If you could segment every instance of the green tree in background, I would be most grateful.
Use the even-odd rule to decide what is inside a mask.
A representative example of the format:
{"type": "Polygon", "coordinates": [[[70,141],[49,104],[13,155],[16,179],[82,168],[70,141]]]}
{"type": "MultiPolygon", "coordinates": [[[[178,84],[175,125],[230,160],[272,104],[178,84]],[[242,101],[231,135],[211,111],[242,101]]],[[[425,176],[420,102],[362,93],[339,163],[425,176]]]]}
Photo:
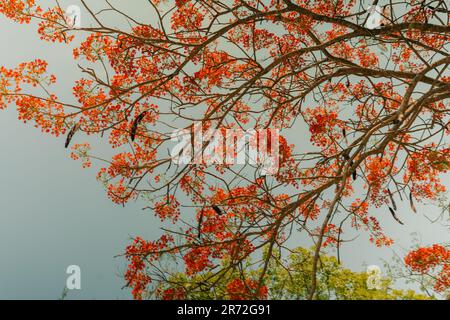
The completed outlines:
{"type": "MultiPolygon", "coordinates": [[[[298,247],[292,251],[284,263],[271,263],[268,268],[264,286],[258,289],[255,285],[258,281],[257,275],[262,272],[258,268],[250,271],[242,271],[251,269],[252,262],[247,260],[244,266],[238,266],[230,272],[222,274],[207,273],[190,277],[183,273],[176,273],[162,285],[156,287],[148,294],[148,298],[169,299],[225,299],[250,298],[256,295],[264,299],[307,299],[310,288],[313,263],[314,252],[309,249],[298,247]],[[246,279],[245,282],[237,279],[246,279]],[[232,282],[235,286],[229,286],[232,282]]],[[[339,300],[424,300],[433,298],[411,290],[400,290],[395,288],[392,279],[388,276],[382,276],[379,289],[369,289],[367,285],[369,274],[365,272],[356,272],[346,268],[333,256],[321,254],[317,278],[317,299],[322,300],[334,299],[339,300]]]]}

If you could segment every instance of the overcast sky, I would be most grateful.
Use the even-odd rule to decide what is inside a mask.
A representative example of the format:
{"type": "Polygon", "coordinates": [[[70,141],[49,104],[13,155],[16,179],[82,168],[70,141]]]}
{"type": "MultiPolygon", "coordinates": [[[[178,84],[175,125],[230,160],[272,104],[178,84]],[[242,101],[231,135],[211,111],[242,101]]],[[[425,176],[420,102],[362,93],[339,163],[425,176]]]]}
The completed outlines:
{"type": "MultiPolygon", "coordinates": [[[[154,218],[151,212],[140,210],[146,205],[141,202],[128,204],[125,208],[115,205],[107,198],[102,186],[95,179],[96,169],[81,169],[80,163],[70,159],[68,151],[64,147],[64,138],[57,139],[43,134],[32,126],[18,121],[16,112],[12,106],[7,110],[0,111],[0,204],[0,299],[56,299],[60,297],[66,282],[66,267],[72,264],[80,265],[82,273],[82,289],[69,292],[68,299],[130,299],[129,290],[121,290],[124,282],[120,275],[126,269],[123,258],[113,258],[118,254],[122,253],[131,236],[140,235],[148,239],[156,239],[159,235],[159,219],[154,218]]],[[[423,214],[433,217],[439,212],[431,206],[418,206],[420,212],[415,216],[407,205],[400,205],[399,214],[406,225],[400,227],[387,212],[380,212],[378,216],[387,234],[397,241],[392,249],[377,249],[368,243],[367,235],[362,235],[354,242],[342,248],[342,257],[345,265],[355,270],[364,270],[364,264],[382,264],[381,259],[390,259],[393,250],[400,253],[411,245],[411,232],[419,232],[423,244],[449,241],[448,229],[437,224],[431,225],[423,214]]],[[[72,84],[80,75],[72,58],[71,49],[63,45],[46,43],[39,40],[34,27],[15,24],[0,16],[0,33],[1,37],[0,64],[11,68],[21,62],[41,57],[49,62],[51,72],[58,76],[57,94],[70,101],[72,84]]],[[[142,16],[145,12],[140,0],[126,1],[129,10],[142,16]]],[[[296,245],[307,245],[300,236],[296,245]]],[[[298,138],[289,142],[301,144],[302,140],[298,138]]],[[[44,6],[52,1],[36,1],[44,6]]],[[[296,137],[306,137],[300,134],[296,137]]]]}

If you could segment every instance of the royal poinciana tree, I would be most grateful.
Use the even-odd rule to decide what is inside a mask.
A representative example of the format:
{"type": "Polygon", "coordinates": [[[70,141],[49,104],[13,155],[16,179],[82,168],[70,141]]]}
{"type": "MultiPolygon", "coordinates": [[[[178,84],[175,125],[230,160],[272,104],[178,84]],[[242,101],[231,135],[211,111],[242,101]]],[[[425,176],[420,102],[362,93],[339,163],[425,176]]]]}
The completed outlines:
{"type": "MultiPolygon", "coordinates": [[[[265,280],[269,265],[283,264],[280,254],[290,251],[289,240],[301,233],[309,237],[315,246],[307,297],[315,298],[321,251],[324,246],[345,246],[345,233],[352,229],[367,233],[375,246],[390,246],[393,240],[380,228],[379,215],[388,215],[394,224],[404,224],[397,209],[400,201],[408,203],[412,215],[421,201],[436,201],[446,190],[439,177],[448,170],[450,153],[448,144],[450,83],[448,50],[450,33],[449,12],[444,0],[374,1],[371,12],[367,10],[369,3],[347,0],[149,0],[138,3],[148,14],[144,21],[117,7],[110,1],[78,1],[83,17],[81,27],[74,28],[74,16],[68,20],[64,7],[57,2],[54,8],[41,8],[36,0],[0,0],[0,13],[19,23],[38,23],[40,39],[74,46],[73,57],[81,72],[72,90],[78,103],[70,103],[51,93],[58,77],[47,73],[47,62],[40,60],[25,62],[13,69],[0,68],[0,108],[17,107],[19,118],[55,136],[66,135],[66,147],[72,148],[72,157],[90,167],[92,159],[107,165],[98,172],[98,178],[105,186],[112,201],[120,205],[142,197],[148,206],[164,223],[164,234],[158,239],[136,238],[124,252],[129,265],[124,277],[135,298],[143,298],[151,286],[172,281],[171,273],[183,271],[194,280],[209,277],[187,287],[170,282],[170,297],[181,298],[215,284],[208,280],[236,275],[228,285],[233,294],[245,298],[266,298],[265,280]],[[168,151],[173,130],[192,127],[194,123],[201,123],[203,129],[279,129],[279,168],[273,175],[261,175],[260,166],[249,163],[244,165],[194,163],[174,164],[168,151]],[[83,140],[87,134],[113,146],[115,154],[112,158],[101,157],[83,140]],[[119,28],[112,21],[125,21],[119,28]],[[245,263],[251,255],[253,263],[245,263]]],[[[442,243],[410,253],[404,261],[416,272],[435,272],[436,290],[444,291],[450,286],[449,253],[448,244],[442,243]]]]}

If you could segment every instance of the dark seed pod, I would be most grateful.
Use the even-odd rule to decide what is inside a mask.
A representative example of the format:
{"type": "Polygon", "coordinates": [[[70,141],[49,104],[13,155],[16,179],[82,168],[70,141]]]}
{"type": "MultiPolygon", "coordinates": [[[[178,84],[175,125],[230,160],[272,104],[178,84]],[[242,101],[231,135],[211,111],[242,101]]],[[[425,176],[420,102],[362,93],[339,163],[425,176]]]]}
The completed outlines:
{"type": "Polygon", "coordinates": [[[139,124],[145,116],[147,113],[147,111],[144,111],[136,117],[132,125],[130,136],[132,141],[134,141],[136,136],[137,129],[139,124]]]}
{"type": "Polygon", "coordinates": [[[71,129],[68,134],[66,138],[65,144],[65,148],[68,148],[73,137],[76,132],[79,128],[79,124],[75,124],[71,129]]]}
{"type": "Polygon", "coordinates": [[[350,159],[349,155],[349,151],[347,150],[343,150],[342,152],[342,156],[345,160],[349,160],[350,159]]]}
{"type": "Polygon", "coordinates": [[[388,187],[388,192],[391,202],[393,206],[394,210],[397,210],[397,207],[392,194],[389,188],[388,187]]]}
{"type": "MultiPolygon", "coordinates": [[[[353,180],[356,180],[357,178],[357,176],[356,169],[355,169],[351,172],[353,180]]],[[[350,163],[351,168],[352,166],[353,168],[354,163],[352,160],[350,163]]]]}
{"type": "Polygon", "coordinates": [[[221,209],[217,206],[216,205],[212,205],[212,207],[214,210],[218,215],[223,215],[223,213],[221,209]]]}
{"type": "Polygon", "coordinates": [[[204,212],[203,208],[202,208],[198,223],[198,238],[200,239],[202,234],[201,233],[202,226],[203,220],[204,212]]]}
{"type": "Polygon", "coordinates": [[[346,131],[346,129],[344,128],[342,128],[342,133],[346,143],[348,144],[346,145],[350,144],[348,142],[346,131]]]}
{"type": "Polygon", "coordinates": [[[389,210],[394,219],[400,224],[403,225],[404,223],[399,219],[395,213],[395,211],[390,207],[389,206],[389,210]]]}
{"type": "Polygon", "coordinates": [[[409,194],[410,206],[411,208],[414,213],[417,213],[417,210],[414,204],[412,193],[409,194]]]}

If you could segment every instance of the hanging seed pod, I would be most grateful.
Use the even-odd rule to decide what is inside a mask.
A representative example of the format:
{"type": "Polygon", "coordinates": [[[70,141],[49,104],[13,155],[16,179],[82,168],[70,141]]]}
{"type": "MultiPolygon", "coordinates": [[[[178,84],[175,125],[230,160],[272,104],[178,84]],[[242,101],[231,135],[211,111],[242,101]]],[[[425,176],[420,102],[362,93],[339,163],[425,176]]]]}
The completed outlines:
{"type": "MultiPolygon", "coordinates": [[[[351,174],[352,174],[352,177],[354,181],[358,178],[357,177],[356,169],[354,169],[351,174]]],[[[352,160],[350,164],[352,167],[354,164],[354,163],[352,160]]]]}
{"type": "Polygon", "coordinates": [[[198,237],[200,240],[201,236],[201,230],[203,222],[204,213],[204,209],[202,207],[201,212],[198,223],[198,237]]]}
{"type": "Polygon", "coordinates": [[[411,208],[414,213],[417,213],[417,210],[414,204],[412,193],[409,194],[410,206],[411,208]]]}
{"type": "Polygon", "coordinates": [[[342,133],[344,138],[347,145],[349,144],[348,141],[347,137],[346,130],[345,128],[342,128],[342,133]]]}
{"type": "Polygon", "coordinates": [[[220,216],[221,215],[223,215],[223,213],[221,209],[217,206],[216,205],[212,205],[212,207],[216,213],[220,216]]]}
{"type": "Polygon", "coordinates": [[[400,224],[403,225],[404,223],[399,219],[395,213],[395,211],[390,207],[389,206],[389,210],[394,219],[400,224]]]}
{"type": "Polygon", "coordinates": [[[69,132],[66,138],[65,144],[65,148],[68,148],[73,137],[78,129],[79,129],[80,125],[78,123],[74,125],[69,132]]]}
{"type": "Polygon", "coordinates": [[[342,153],[342,157],[346,160],[349,160],[350,158],[348,152],[348,150],[344,150],[342,153]]]}
{"type": "Polygon", "coordinates": [[[136,136],[137,130],[139,124],[146,115],[147,113],[147,111],[144,111],[136,117],[132,125],[130,136],[132,141],[134,141],[136,136]]]}
{"type": "Polygon", "coordinates": [[[392,205],[395,211],[396,209],[397,211],[397,207],[392,194],[389,188],[388,187],[388,192],[392,205]]]}
{"type": "Polygon", "coordinates": [[[398,192],[399,197],[402,202],[403,200],[403,198],[401,192],[398,192]]]}

